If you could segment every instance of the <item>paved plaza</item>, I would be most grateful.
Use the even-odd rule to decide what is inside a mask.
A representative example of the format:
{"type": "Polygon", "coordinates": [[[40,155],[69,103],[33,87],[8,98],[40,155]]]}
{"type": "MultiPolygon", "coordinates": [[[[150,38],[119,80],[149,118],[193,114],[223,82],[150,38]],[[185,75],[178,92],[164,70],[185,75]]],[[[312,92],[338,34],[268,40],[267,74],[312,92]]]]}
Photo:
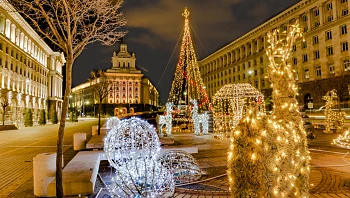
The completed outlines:
{"type": "MultiPolygon", "coordinates": [[[[32,171],[33,165],[33,157],[39,153],[50,152],[55,152],[56,148],[56,141],[58,125],[47,125],[45,126],[37,126],[29,128],[22,128],[16,131],[4,131],[0,132],[0,153],[1,157],[0,164],[0,197],[35,197],[33,194],[33,175],[32,171]]],[[[198,136],[194,136],[189,133],[174,134],[175,145],[188,146],[197,146],[199,150],[198,154],[192,154],[197,160],[203,172],[202,178],[198,181],[188,185],[177,186],[174,196],[179,198],[214,197],[229,197],[227,176],[226,175],[226,163],[228,146],[228,141],[214,139],[212,135],[198,136]]],[[[321,131],[316,131],[316,139],[312,141],[310,148],[311,156],[310,197],[350,197],[350,156],[344,155],[349,151],[335,147],[330,144],[331,140],[339,134],[325,134],[321,131]]],[[[96,120],[88,120],[75,123],[67,123],[65,138],[65,164],[77,153],[72,148],[73,134],[77,132],[87,132],[90,139],[91,135],[91,126],[96,124],[96,120]]],[[[100,197],[99,188],[104,187],[102,182],[98,181],[96,192],[97,193],[89,197],[100,197]]],[[[101,166],[106,166],[106,163],[101,163],[101,166]]]]}

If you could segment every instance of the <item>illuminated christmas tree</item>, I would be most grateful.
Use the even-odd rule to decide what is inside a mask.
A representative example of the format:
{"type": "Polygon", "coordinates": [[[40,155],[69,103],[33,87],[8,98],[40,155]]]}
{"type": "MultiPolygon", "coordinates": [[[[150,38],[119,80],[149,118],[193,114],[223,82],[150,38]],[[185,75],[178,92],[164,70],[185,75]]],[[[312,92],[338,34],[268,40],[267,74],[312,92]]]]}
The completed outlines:
{"type": "Polygon", "coordinates": [[[172,87],[169,95],[168,102],[172,102],[176,105],[181,104],[189,104],[190,99],[197,99],[199,107],[209,108],[209,101],[198,66],[197,59],[191,35],[190,30],[189,17],[190,13],[186,7],[183,14],[181,15],[185,17],[185,22],[182,39],[180,54],[175,73],[175,76],[172,83],[172,87]]]}

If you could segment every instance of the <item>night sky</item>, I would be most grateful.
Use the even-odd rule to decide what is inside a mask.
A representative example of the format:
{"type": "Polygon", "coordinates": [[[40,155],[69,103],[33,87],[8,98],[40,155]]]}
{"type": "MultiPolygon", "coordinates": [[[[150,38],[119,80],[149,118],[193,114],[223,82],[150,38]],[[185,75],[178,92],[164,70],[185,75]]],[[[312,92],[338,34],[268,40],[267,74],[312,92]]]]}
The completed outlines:
{"type": "MultiPolygon", "coordinates": [[[[142,71],[151,81],[156,86],[159,82],[160,78],[171,56],[184,24],[184,19],[181,14],[186,6],[190,11],[190,22],[193,29],[192,35],[196,47],[199,60],[204,58],[277,14],[300,0],[125,0],[121,10],[124,13],[128,23],[125,29],[129,31],[124,40],[128,47],[129,52],[134,52],[137,58],[136,63],[139,68],[144,68],[149,71],[142,71]]],[[[112,46],[103,46],[99,43],[95,43],[86,47],[82,54],[77,59],[73,68],[73,87],[86,81],[91,70],[101,69],[105,70],[111,67],[111,59],[113,51],[119,51],[119,42],[112,46]]],[[[167,100],[175,70],[180,48],[178,46],[172,58],[163,80],[160,84],[158,91],[160,92],[161,102],[164,104],[167,100]]]]}

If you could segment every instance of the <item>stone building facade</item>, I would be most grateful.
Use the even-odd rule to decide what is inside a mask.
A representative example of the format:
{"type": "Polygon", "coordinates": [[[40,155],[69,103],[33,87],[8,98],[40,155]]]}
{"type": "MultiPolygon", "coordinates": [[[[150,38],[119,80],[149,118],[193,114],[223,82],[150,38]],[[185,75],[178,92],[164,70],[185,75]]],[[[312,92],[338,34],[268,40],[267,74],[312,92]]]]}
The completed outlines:
{"type": "Polygon", "coordinates": [[[293,67],[295,71],[295,78],[300,87],[299,94],[300,92],[299,103],[305,104],[309,98],[321,97],[326,92],[318,93],[315,92],[316,82],[327,79],[331,76],[347,75],[347,69],[350,69],[350,55],[349,50],[350,32],[350,17],[349,13],[350,5],[350,1],[346,0],[302,0],[294,5],[237,39],[200,61],[200,69],[209,97],[212,98],[219,89],[226,84],[235,83],[250,83],[263,92],[268,97],[271,93],[270,84],[265,78],[267,67],[269,63],[266,54],[267,41],[266,34],[267,32],[277,28],[281,31],[286,30],[287,26],[297,20],[298,20],[305,33],[303,39],[298,39],[294,46],[289,62],[293,67]]]}
{"type": "Polygon", "coordinates": [[[39,109],[45,109],[48,113],[56,109],[60,115],[62,102],[62,86],[63,80],[62,71],[62,67],[65,63],[65,59],[63,54],[58,52],[54,52],[34,30],[7,1],[0,1],[0,75],[1,97],[6,98],[11,104],[7,108],[6,117],[6,121],[19,122],[23,121],[23,113],[25,108],[29,108],[33,110],[33,119],[38,120],[39,109]]]}
{"type": "MultiPolygon", "coordinates": [[[[159,94],[154,85],[150,82],[148,78],[145,78],[141,71],[136,68],[136,57],[134,53],[130,54],[128,51],[126,44],[121,44],[119,53],[114,52],[112,58],[112,67],[106,70],[105,74],[111,82],[110,93],[103,101],[104,106],[109,108],[122,107],[129,108],[130,106],[135,107],[141,105],[148,105],[157,107],[159,102],[159,94]]],[[[86,106],[97,104],[99,102],[95,99],[90,83],[87,82],[72,88],[72,107],[77,107],[81,112],[85,112],[86,106]]]]}

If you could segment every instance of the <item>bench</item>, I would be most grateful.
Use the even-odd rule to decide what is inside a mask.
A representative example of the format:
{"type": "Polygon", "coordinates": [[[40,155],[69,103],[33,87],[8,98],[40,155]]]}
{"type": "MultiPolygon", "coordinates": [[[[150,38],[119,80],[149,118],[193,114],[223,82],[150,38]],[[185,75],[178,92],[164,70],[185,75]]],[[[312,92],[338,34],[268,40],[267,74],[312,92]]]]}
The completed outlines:
{"type": "Polygon", "coordinates": [[[198,147],[194,146],[169,146],[165,145],[165,146],[161,148],[161,152],[163,152],[171,150],[179,150],[184,151],[191,154],[196,153],[198,153],[198,147]]]}
{"type": "Polygon", "coordinates": [[[86,149],[103,149],[104,145],[104,141],[105,135],[94,135],[89,141],[86,145],[86,149]]]}
{"type": "MultiPolygon", "coordinates": [[[[100,160],[105,159],[103,151],[81,151],[65,166],[62,172],[63,182],[63,192],[65,196],[76,195],[80,195],[93,194],[94,192],[95,184],[97,176],[99,169],[100,160]]],[[[56,178],[48,185],[48,197],[55,197],[56,193],[56,178]]]]}

